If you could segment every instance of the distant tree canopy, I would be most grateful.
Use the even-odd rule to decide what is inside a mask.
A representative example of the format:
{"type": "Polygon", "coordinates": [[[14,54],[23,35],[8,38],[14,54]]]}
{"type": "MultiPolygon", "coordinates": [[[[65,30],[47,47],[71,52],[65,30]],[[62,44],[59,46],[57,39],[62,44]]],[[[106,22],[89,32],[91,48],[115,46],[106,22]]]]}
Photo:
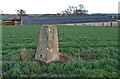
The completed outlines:
{"type": "Polygon", "coordinates": [[[26,11],[22,9],[18,10],[16,10],[16,12],[19,16],[21,21],[21,17],[25,15],[26,15],[26,11]]]}
{"type": "Polygon", "coordinates": [[[87,11],[84,6],[81,4],[77,6],[68,6],[70,7],[66,9],[68,10],[64,10],[60,13],[66,14],[70,14],[79,15],[83,15],[88,13],[88,9],[87,11]]]}

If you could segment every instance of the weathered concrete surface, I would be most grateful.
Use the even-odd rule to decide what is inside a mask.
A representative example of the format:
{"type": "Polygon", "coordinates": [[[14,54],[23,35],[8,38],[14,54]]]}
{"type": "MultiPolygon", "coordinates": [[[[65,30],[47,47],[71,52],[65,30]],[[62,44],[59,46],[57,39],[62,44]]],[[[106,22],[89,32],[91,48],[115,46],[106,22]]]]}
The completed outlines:
{"type": "Polygon", "coordinates": [[[40,60],[46,63],[49,63],[53,61],[57,61],[61,58],[59,58],[59,53],[58,40],[57,27],[54,25],[45,25],[41,27],[40,38],[39,36],[39,41],[36,53],[35,58],[36,60],[40,60]]]}

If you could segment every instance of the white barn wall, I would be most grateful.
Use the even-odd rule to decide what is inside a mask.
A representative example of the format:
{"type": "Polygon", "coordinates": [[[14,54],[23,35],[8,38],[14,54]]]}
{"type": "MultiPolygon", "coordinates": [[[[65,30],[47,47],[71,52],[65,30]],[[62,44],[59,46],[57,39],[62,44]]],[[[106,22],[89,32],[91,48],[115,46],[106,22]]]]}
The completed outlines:
{"type": "Polygon", "coordinates": [[[112,26],[118,26],[119,28],[119,22],[112,22],[112,26]]]}
{"type": "Polygon", "coordinates": [[[68,24],[57,24],[60,25],[70,25],[75,26],[73,25],[80,26],[100,26],[113,27],[118,27],[119,25],[119,23],[117,22],[96,22],[94,23],[80,23],[68,24]]]}

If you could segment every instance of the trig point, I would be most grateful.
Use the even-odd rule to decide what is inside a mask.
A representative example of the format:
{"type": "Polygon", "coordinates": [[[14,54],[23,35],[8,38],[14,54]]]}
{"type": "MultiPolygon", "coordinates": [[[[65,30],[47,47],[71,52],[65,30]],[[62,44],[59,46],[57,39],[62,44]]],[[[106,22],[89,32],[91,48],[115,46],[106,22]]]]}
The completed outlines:
{"type": "Polygon", "coordinates": [[[39,40],[37,49],[35,57],[36,60],[38,60],[42,61],[46,63],[49,63],[53,61],[57,61],[61,58],[59,58],[59,53],[58,40],[57,27],[54,25],[43,25],[41,28],[41,30],[39,40]]]}

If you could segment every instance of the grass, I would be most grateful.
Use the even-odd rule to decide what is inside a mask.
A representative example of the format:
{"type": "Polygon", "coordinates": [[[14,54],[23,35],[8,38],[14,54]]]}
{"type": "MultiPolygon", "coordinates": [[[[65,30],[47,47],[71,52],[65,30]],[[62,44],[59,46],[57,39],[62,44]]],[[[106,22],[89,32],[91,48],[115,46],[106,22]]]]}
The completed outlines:
{"type": "Polygon", "coordinates": [[[81,26],[57,26],[58,32],[59,47],[59,51],[63,54],[66,54],[69,58],[69,56],[72,57],[71,60],[63,59],[62,60],[58,62],[54,62],[49,64],[45,64],[34,60],[34,55],[36,52],[38,41],[39,36],[40,32],[40,27],[42,26],[4,26],[2,27],[3,33],[2,33],[3,38],[2,39],[3,43],[2,47],[3,67],[3,77],[32,77],[36,76],[41,77],[67,77],[95,77],[118,77],[120,72],[119,73],[118,66],[118,27],[101,27],[81,26]],[[26,54],[21,51],[25,48],[27,50],[26,54]],[[27,53],[29,51],[32,53],[27,53]],[[29,54],[30,56],[26,55],[29,54]],[[32,54],[32,59],[31,57],[32,54]]]}

